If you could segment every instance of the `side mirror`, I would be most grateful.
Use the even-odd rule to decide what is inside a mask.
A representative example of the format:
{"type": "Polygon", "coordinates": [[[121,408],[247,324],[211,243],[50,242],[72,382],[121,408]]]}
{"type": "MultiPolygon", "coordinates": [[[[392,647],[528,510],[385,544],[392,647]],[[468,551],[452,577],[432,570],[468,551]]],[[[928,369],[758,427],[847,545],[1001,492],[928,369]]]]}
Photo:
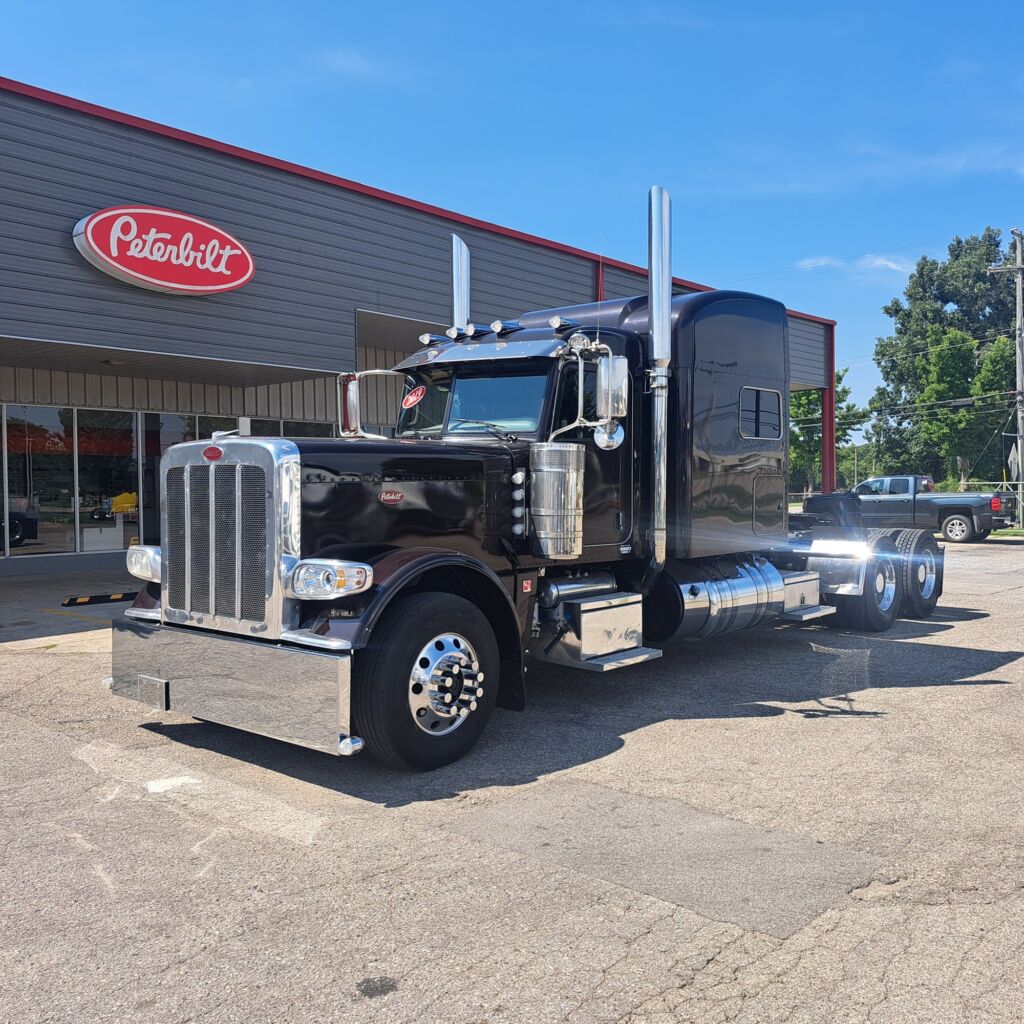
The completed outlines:
{"type": "Polygon", "coordinates": [[[624,418],[628,412],[629,388],[630,383],[628,361],[625,356],[604,355],[597,360],[596,411],[598,420],[606,422],[610,420],[624,418]]]}

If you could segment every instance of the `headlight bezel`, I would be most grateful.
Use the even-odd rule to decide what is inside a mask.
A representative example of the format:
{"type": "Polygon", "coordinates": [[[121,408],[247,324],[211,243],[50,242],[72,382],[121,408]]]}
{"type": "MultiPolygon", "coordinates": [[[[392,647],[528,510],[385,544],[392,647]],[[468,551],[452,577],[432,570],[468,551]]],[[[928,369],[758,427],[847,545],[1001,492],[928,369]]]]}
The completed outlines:
{"type": "Polygon", "coordinates": [[[147,545],[130,545],[126,553],[126,563],[127,571],[134,577],[147,582],[161,584],[161,546],[147,545]]]}
{"type": "Polygon", "coordinates": [[[365,563],[346,560],[317,558],[298,560],[287,574],[285,588],[289,597],[299,600],[314,601],[330,601],[364,592],[373,586],[373,567],[365,563]]]}

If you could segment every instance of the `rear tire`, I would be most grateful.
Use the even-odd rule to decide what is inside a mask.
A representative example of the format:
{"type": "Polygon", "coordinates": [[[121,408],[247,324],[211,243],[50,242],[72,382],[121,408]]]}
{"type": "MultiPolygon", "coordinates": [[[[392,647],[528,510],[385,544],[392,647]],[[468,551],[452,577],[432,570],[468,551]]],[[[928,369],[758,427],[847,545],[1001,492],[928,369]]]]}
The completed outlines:
{"type": "Polygon", "coordinates": [[[902,585],[901,560],[895,545],[888,537],[875,536],[872,541],[872,555],[866,567],[863,593],[858,596],[838,596],[834,597],[838,610],[837,617],[843,625],[853,630],[863,632],[883,632],[892,627],[898,617],[902,596],[902,585]]]}
{"type": "Polygon", "coordinates": [[[976,535],[973,521],[967,516],[960,514],[952,514],[942,521],[941,531],[943,536],[949,543],[968,543],[974,540],[976,535]]]}
{"type": "Polygon", "coordinates": [[[9,521],[9,541],[11,549],[19,546],[25,541],[25,525],[19,520],[9,521]]]}
{"type": "Polygon", "coordinates": [[[932,616],[942,589],[942,554],[938,544],[928,532],[917,530],[904,530],[895,538],[897,550],[901,557],[903,592],[899,613],[901,617],[913,619],[924,619],[932,616]]]}
{"type": "Polygon", "coordinates": [[[463,757],[478,741],[493,711],[499,679],[499,650],[489,622],[478,608],[458,596],[440,593],[416,593],[397,599],[374,630],[370,645],[355,655],[353,686],[353,729],[374,756],[394,767],[422,771],[437,769],[463,757]]]}

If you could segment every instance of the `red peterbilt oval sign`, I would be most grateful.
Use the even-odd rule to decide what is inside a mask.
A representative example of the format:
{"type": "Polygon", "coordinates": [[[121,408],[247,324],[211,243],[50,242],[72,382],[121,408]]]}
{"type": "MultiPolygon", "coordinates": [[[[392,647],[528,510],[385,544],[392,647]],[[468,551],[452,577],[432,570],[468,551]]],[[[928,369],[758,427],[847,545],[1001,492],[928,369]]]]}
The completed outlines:
{"type": "Polygon", "coordinates": [[[203,452],[203,457],[208,461],[217,461],[223,457],[223,450],[216,446],[207,446],[203,452]]]}
{"type": "Polygon", "coordinates": [[[396,490],[383,490],[378,496],[378,500],[385,505],[395,505],[400,503],[404,500],[405,496],[403,492],[396,490]]]}
{"type": "Polygon", "coordinates": [[[234,290],[244,285],[252,278],[255,269],[253,257],[241,242],[219,227],[186,213],[149,206],[124,206],[105,209],[85,217],[76,224],[73,233],[74,244],[83,257],[100,270],[126,283],[166,293],[204,295],[234,290]]]}
{"type": "Polygon", "coordinates": [[[418,404],[424,397],[426,393],[426,387],[421,385],[414,388],[409,392],[405,396],[402,400],[402,408],[407,410],[412,408],[418,404]]]}

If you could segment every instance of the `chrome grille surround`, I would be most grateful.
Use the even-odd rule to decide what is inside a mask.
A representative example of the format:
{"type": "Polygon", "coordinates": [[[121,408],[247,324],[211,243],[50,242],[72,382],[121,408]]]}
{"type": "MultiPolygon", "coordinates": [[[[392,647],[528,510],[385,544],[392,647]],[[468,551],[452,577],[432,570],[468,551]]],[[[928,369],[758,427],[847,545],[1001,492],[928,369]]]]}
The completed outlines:
{"type": "Polygon", "coordinates": [[[276,640],[297,624],[297,602],[285,596],[284,583],[300,553],[300,460],[297,445],[285,439],[222,438],[215,442],[189,442],[170,448],[162,458],[161,532],[162,536],[162,621],[171,624],[186,625],[276,640]],[[208,461],[202,453],[212,445],[224,453],[216,461],[208,461]]]}

